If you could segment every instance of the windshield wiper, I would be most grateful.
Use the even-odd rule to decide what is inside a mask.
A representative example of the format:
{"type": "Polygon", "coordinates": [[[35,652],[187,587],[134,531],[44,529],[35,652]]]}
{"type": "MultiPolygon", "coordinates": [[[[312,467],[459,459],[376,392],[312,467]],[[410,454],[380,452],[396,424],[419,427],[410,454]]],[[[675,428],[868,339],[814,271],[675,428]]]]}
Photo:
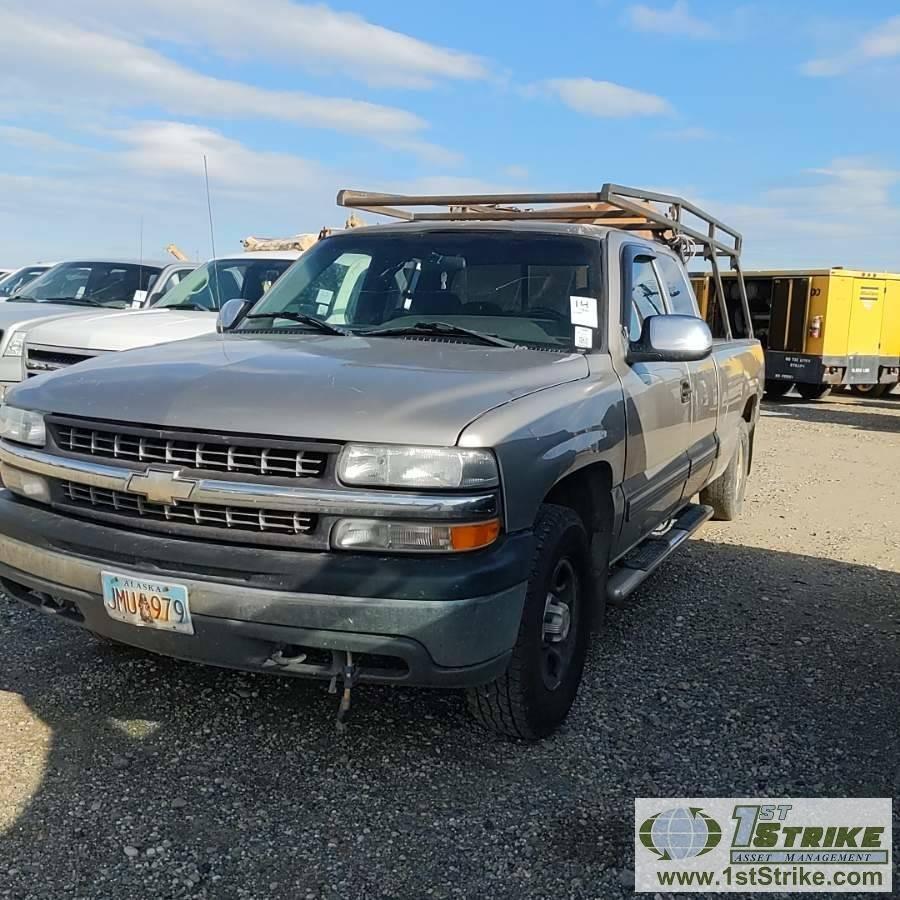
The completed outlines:
{"type": "Polygon", "coordinates": [[[98,307],[104,306],[104,304],[91,298],[83,297],[79,298],[69,297],[62,297],[58,298],[42,298],[39,302],[64,305],[86,305],[98,307]]]}
{"type": "Polygon", "coordinates": [[[312,327],[323,333],[332,335],[347,336],[348,332],[313,316],[291,311],[249,314],[243,317],[244,320],[269,319],[284,319],[312,327]]]}
{"type": "Polygon", "coordinates": [[[211,312],[215,310],[210,310],[198,304],[187,301],[181,303],[162,306],[157,307],[161,309],[180,310],[191,310],[209,312],[211,312]]]}
{"type": "Polygon", "coordinates": [[[492,335],[444,322],[417,322],[412,325],[370,330],[358,333],[364,336],[395,337],[425,335],[444,337],[460,337],[479,341],[487,345],[506,348],[516,348],[516,344],[492,335]]]}

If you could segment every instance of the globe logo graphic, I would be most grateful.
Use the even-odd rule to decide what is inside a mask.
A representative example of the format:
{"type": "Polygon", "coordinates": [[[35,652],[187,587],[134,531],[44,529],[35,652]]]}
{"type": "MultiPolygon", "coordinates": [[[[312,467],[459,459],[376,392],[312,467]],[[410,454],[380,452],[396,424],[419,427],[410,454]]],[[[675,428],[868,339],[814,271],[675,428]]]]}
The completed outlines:
{"type": "Polygon", "coordinates": [[[698,807],[669,809],[649,818],[642,824],[639,831],[641,843],[652,852],[656,853],[662,860],[683,860],[697,857],[714,849],[720,841],[722,835],[721,828],[715,820],[698,807]]]}

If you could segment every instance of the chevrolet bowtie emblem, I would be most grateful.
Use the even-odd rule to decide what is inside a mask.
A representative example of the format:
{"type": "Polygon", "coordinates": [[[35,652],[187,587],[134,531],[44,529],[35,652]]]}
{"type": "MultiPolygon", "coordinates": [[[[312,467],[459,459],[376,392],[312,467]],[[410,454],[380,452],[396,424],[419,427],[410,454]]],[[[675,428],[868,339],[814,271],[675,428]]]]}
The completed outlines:
{"type": "Polygon", "coordinates": [[[133,474],[129,479],[126,490],[131,493],[142,495],[150,502],[169,506],[179,501],[185,501],[189,499],[197,483],[196,481],[181,478],[178,471],[151,469],[142,474],[133,474]]]}

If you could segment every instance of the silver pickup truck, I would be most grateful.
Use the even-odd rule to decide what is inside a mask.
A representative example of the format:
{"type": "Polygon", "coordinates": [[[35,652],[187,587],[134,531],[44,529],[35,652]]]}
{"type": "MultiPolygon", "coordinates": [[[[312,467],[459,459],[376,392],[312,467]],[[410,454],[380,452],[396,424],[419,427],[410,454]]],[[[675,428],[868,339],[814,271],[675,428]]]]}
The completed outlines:
{"type": "Polygon", "coordinates": [[[268,287],[301,255],[296,251],[248,252],[220,257],[202,264],[180,263],[181,270],[175,283],[163,273],[154,285],[151,298],[138,310],[105,310],[81,316],[75,321],[49,321],[46,328],[40,322],[29,329],[25,341],[22,377],[26,378],[63,368],[104,354],[180,340],[214,332],[219,304],[230,299],[259,299],[268,287]]]}
{"type": "Polygon", "coordinates": [[[320,241],[257,302],[234,300],[220,310],[218,334],[104,357],[29,381],[12,391],[0,414],[0,581],[5,592],[38,609],[110,639],[181,659],[249,670],[326,679],[342,689],[341,715],[357,682],[466,687],[473,716],[499,733],[531,739],[550,733],[565,717],[576,695],[591,635],[600,628],[606,601],[622,601],[712,514],[727,520],[739,513],[750,465],[763,381],[762,348],[750,335],[731,332],[750,317],[718,308],[711,328],[700,318],[681,256],[699,248],[717,273],[720,258],[739,271],[740,236],[682,200],[609,185],[596,193],[513,197],[392,197],[342,192],[342,204],[402,217],[406,223],[356,229],[320,241]]]}

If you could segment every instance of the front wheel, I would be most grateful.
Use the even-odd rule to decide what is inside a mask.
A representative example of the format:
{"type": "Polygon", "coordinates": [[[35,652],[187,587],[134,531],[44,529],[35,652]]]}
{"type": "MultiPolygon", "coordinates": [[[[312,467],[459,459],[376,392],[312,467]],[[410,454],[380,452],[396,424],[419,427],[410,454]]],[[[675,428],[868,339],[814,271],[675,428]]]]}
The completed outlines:
{"type": "Polygon", "coordinates": [[[806,401],[814,401],[824,398],[831,390],[830,385],[802,383],[797,383],[796,388],[799,395],[806,401]]]}
{"type": "Polygon", "coordinates": [[[517,640],[506,672],[489,684],[467,689],[469,711],[482,726],[505,736],[535,740],[550,734],[562,723],[574,702],[581,680],[591,630],[592,574],[588,537],[580,517],[569,508],[547,504],[541,507],[535,525],[535,548],[517,640]]]}
{"type": "Polygon", "coordinates": [[[793,382],[765,380],[765,395],[766,399],[780,399],[786,396],[793,386],[793,382]]]}
{"type": "Polygon", "coordinates": [[[887,384],[855,384],[850,386],[850,391],[856,396],[875,399],[883,396],[891,386],[887,384]]]}

